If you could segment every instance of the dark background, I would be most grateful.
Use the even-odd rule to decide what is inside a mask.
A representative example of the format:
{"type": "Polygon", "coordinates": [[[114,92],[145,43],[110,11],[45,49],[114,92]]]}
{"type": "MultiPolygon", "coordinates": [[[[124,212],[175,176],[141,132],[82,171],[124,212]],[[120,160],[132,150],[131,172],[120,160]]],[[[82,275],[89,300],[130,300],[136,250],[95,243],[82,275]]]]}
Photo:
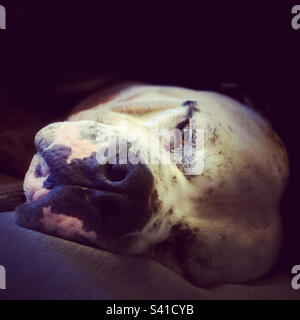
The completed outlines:
{"type": "Polygon", "coordinates": [[[80,1],[11,1],[0,1],[7,8],[7,30],[0,30],[0,87],[4,88],[7,95],[19,109],[35,113],[46,121],[62,116],[87,93],[58,94],[57,88],[69,82],[87,79],[98,75],[109,74],[120,80],[136,80],[160,84],[179,85],[193,88],[222,91],[242,100],[246,97],[266,117],[270,120],[276,132],[282,137],[290,156],[291,177],[283,205],[283,213],[285,229],[285,240],[279,266],[289,273],[293,265],[300,264],[300,220],[298,199],[299,147],[298,141],[300,96],[299,84],[300,74],[300,32],[291,28],[291,9],[297,2],[289,3],[283,0],[278,3],[272,2],[234,1],[198,1],[197,6],[185,1],[178,2],[170,1],[100,1],[96,2],[80,1]],[[221,83],[237,83],[240,89],[222,89],[221,83]]]}

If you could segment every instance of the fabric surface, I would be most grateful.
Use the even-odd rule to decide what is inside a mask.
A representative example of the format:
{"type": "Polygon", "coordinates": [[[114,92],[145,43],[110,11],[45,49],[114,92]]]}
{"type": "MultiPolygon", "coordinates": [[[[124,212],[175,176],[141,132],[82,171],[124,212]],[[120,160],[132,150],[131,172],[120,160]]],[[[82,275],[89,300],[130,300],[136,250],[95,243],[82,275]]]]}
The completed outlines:
{"type": "Polygon", "coordinates": [[[292,290],[288,276],[279,275],[274,276],[246,285],[237,285],[229,284],[216,286],[209,288],[198,288],[190,284],[166,268],[155,262],[144,258],[122,256],[103,251],[22,228],[16,225],[13,212],[0,213],[0,264],[6,268],[7,278],[7,290],[0,290],[0,299],[198,299],[300,299],[300,291],[292,290]]]}

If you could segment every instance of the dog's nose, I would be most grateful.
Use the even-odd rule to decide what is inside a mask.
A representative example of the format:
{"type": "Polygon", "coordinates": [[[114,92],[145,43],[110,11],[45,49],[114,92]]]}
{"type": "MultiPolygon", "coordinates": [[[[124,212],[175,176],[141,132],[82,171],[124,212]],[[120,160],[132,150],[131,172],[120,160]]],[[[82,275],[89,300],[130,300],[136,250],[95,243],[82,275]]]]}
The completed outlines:
{"type": "Polygon", "coordinates": [[[101,231],[107,231],[118,234],[122,234],[136,231],[141,229],[149,219],[151,214],[151,210],[149,201],[150,195],[153,185],[153,178],[151,172],[145,165],[141,164],[131,165],[106,164],[101,165],[95,181],[98,187],[91,190],[89,199],[93,206],[97,208],[101,214],[102,219],[101,224],[101,231]]]}
{"type": "MultiPolygon", "coordinates": [[[[140,230],[148,220],[151,213],[149,201],[151,191],[153,187],[153,177],[149,168],[142,163],[132,164],[129,161],[125,164],[120,164],[117,157],[115,164],[108,163],[102,164],[97,161],[96,150],[87,157],[69,159],[72,154],[72,148],[76,148],[76,145],[49,144],[41,133],[36,140],[37,149],[49,168],[49,174],[44,183],[44,188],[49,189],[59,189],[55,196],[57,198],[52,201],[60,212],[64,212],[73,216],[75,215],[89,225],[89,229],[112,234],[124,234],[140,230]],[[79,207],[81,208],[78,214],[79,207]]],[[[51,129],[55,130],[55,126],[51,129]]]]}

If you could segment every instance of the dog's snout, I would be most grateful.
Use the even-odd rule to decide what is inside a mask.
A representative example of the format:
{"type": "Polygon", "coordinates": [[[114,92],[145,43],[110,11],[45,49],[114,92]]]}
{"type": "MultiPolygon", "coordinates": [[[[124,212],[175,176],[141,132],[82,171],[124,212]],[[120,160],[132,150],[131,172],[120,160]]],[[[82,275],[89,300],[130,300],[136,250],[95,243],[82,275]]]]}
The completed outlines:
{"type": "Polygon", "coordinates": [[[76,208],[72,209],[72,207],[86,208],[80,211],[80,215],[86,221],[92,221],[93,228],[101,233],[122,234],[133,232],[139,230],[148,220],[150,216],[149,200],[151,191],[153,187],[153,177],[149,168],[144,163],[133,164],[129,162],[120,164],[118,156],[114,163],[107,162],[103,163],[99,162],[97,155],[97,144],[87,157],[86,155],[80,157],[74,156],[73,150],[77,150],[84,147],[84,143],[79,140],[66,140],[66,144],[57,144],[53,137],[57,134],[58,128],[61,132],[61,122],[47,127],[38,133],[35,140],[36,146],[40,156],[49,168],[49,174],[43,183],[43,187],[47,189],[57,189],[62,190],[65,185],[68,189],[68,195],[63,198],[67,201],[59,201],[60,208],[60,212],[68,212],[73,215],[71,211],[78,212],[76,208]],[[84,194],[80,199],[77,198],[78,190],[72,195],[69,187],[80,188],[84,194]]]}

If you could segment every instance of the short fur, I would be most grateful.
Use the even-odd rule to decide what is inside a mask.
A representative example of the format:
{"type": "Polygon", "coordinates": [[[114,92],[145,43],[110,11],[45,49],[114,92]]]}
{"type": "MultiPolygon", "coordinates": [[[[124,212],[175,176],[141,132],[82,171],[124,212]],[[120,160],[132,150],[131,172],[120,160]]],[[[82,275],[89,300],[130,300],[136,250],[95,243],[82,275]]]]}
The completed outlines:
{"type": "MultiPolygon", "coordinates": [[[[110,87],[88,98],[78,105],[69,116],[66,122],[53,124],[42,129],[36,136],[37,147],[44,150],[54,145],[69,146],[71,151],[64,159],[68,164],[91,157],[99,146],[96,135],[97,130],[114,134],[114,130],[122,130],[119,126],[120,121],[127,120],[132,135],[128,142],[142,146],[147,139],[151,128],[165,128],[170,129],[183,126],[186,119],[192,120],[196,127],[204,129],[204,172],[196,176],[186,176],[180,167],[173,163],[169,165],[148,165],[154,180],[154,186],[149,199],[152,210],[151,215],[139,230],[117,238],[106,238],[91,227],[87,228],[79,215],[70,217],[70,212],[60,212],[59,207],[53,210],[47,201],[52,187],[44,184],[50,173],[39,152],[34,158],[25,180],[24,186],[28,203],[18,208],[16,217],[21,225],[77,241],[83,241],[107,250],[128,254],[147,256],[160,262],[198,286],[219,282],[241,282],[256,279],[269,271],[275,262],[281,246],[281,223],[279,206],[288,176],[288,160],[286,151],[279,137],[273,131],[269,123],[253,110],[226,96],[214,92],[198,91],[176,87],[135,84],[130,83],[110,87]],[[39,210],[34,206],[27,212],[23,207],[38,201],[44,201],[39,210]]],[[[74,204],[79,201],[71,196],[66,200],[74,204]]],[[[77,197],[83,196],[85,191],[77,189],[77,197]]]]}

